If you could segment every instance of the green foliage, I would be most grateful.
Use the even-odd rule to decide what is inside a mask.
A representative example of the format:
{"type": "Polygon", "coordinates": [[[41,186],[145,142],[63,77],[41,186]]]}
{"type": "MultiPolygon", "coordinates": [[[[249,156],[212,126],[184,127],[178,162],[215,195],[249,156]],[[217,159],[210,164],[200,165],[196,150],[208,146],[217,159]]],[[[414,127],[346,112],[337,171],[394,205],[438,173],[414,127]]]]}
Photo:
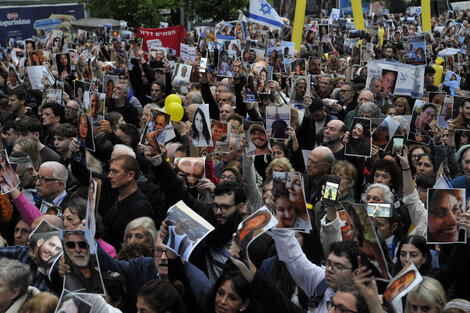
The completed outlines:
{"type": "Polygon", "coordinates": [[[187,5],[185,8],[188,17],[192,19],[196,19],[197,21],[208,20],[216,21],[217,22],[223,20],[229,20],[234,17],[238,19],[238,10],[249,6],[249,0],[189,0],[187,5]]]}
{"type": "Polygon", "coordinates": [[[166,21],[166,17],[160,14],[158,10],[165,9],[177,10],[183,3],[175,0],[89,0],[86,7],[91,9],[91,14],[93,17],[112,18],[119,20],[124,20],[128,22],[128,26],[137,28],[143,25],[146,27],[158,27],[160,21],[166,21]]]}

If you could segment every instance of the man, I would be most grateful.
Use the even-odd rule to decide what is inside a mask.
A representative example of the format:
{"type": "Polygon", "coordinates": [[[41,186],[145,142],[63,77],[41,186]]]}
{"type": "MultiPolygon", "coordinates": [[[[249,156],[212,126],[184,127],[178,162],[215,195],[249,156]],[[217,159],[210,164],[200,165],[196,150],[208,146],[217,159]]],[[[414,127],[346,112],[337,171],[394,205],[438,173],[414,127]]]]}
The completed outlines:
{"type": "Polygon", "coordinates": [[[25,104],[28,98],[27,92],[22,88],[15,88],[10,91],[8,97],[8,110],[12,113],[5,119],[15,121],[19,117],[23,117],[27,116],[32,117],[37,117],[35,113],[31,110],[26,108],[25,104]]]}
{"type": "Polygon", "coordinates": [[[390,44],[387,44],[385,47],[384,56],[385,54],[385,60],[389,62],[395,62],[395,51],[394,47],[390,44]]]}
{"type": "MultiPolygon", "coordinates": [[[[27,246],[13,246],[0,249],[0,257],[5,257],[18,260],[25,264],[29,265],[30,271],[32,274],[33,279],[30,285],[35,287],[42,291],[48,291],[52,287],[61,289],[62,281],[50,281],[46,274],[40,271],[39,270],[38,266],[40,266],[37,259],[34,255],[34,250],[37,248],[32,246],[29,242],[27,246]]],[[[59,216],[46,214],[38,217],[31,223],[31,229],[35,229],[39,225],[42,220],[45,220],[57,228],[63,229],[64,225],[63,221],[59,216]]]]}
{"type": "Polygon", "coordinates": [[[14,233],[14,245],[17,246],[23,245],[27,245],[29,240],[29,236],[32,230],[30,226],[26,223],[25,223],[23,219],[19,219],[15,226],[14,233]]]}
{"type": "MultiPolygon", "coordinates": [[[[214,197],[213,204],[209,206],[191,196],[176,175],[171,167],[166,162],[162,162],[161,156],[154,157],[154,151],[147,146],[145,153],[148,160],[154,165],[153,170],[160,185],[169,203],[175,203],[182,200],[191,208],[214,226],[215,230],[208,235],[197,247],[192,253],[190,262],[206,273],[209,279],[213,282],[217,279],[222,272],[228,257],[227,253],[230,247],[231,238],[241,220],[239,213],[245,207],[246,197],[242,186],[234,181],[227,181],[219,183],[214,190],[214,197]]],[[[249,253],[251,259],[255,265],[265,258],[268,248],[266,242],[258,238],[250,244],[249,253]]],[[[163,226],[164,235],[166,236],[166,228],[163,226]]]]}
{"type": "Polygon", "coordinates": [[[461,176],[454,179],[450,182],[453,188],[465,188],[466,190],[466,198],[468,199],[470,196],[470,149],[466,148],[462,153],[461,164],[461,168],[463,169],[464,175],[461,176]]]}
{"type": "Polygon", "coordinates": [[[159,109],[159,106],[155,103],[149,103],[145,105],[142,111],[140,118],[140,129],[143,129],[146,125],[148,121],[151,111],[155,111],[159,109]]]}
{"type": "Polygon", "coordinates": [[[250,141],[253,146],[254,144],[254,149],[253,151],[250,147],[250,152],[255,155],[260,155],[271,154],[269,143],[264,127],[258,124],[255,124],[251,125],[248,132],[250,135],[250,141]]]}
{"type": "Polygon", "coordinates": [[[315,204],[321,197],[321,190],[325,179],[329,174],[334,162],[334,157],[333,153],[330,148],[324,147],[317,147],[310,152],[307,163],[307,173],[304,177],[305,196],[307,203],[315,204]]]}
{"type": "Polygon", "coordinates": [[[230,104],[223,104],[220,108],[220,112],[219,117],[220,121],[225,122],[227,122],[230,117],[234,114],[234,110],[232,105],[230,104]]]}
{"type": "Polygon", "coordinates": [[[53,130],[57,127],[63,122],[65,115],[63,106],[54,102],[50,102],[52,103],[47,103],[42,106],[42,125],[45,126],[46,130],[44,137],[43,143],[55,151],[54,142],[53,130]]]}
{"type": "Polygon", "coordinates": [[[124,235],[125,226],[132,220],[139,217],[146,216],[153,218],[152,208],[148,199],[138,188],[137,183],[137,179],[139,175],[139,164],[135,158],[129,155],[121,155],[113,159],[110,167],[110,171],[107,177],[111,188],[117,192],[117,197],[112,207],[104,217],[103,222],[105,229],[102,238],[119,250],[120,244],[124,235]]]}
{"type": "Polygon", "coordinates": [[[386,102],[387,98],[387,93],[382,90],[381,89],[381,82],[379,78],[375,77],[371,80],[371,81],[369,85],[370,93],[371,91],[374,95],[374,99],[371,101],[376,102],[380,109],[386,102]]]}
{"type": "Polygon", "coordinates": [[[64,288],[70,291],[75,292],[95,293],[102,294],[104,293],[104,288],[100,273],[97,268],[96,255],[90,253],[90,245],[86,239],[84,230],[64,231],[64,248],[67,256],[70,261],[71,271],[65,278],[64,288]]]}
{"type": "Polygon", "coordinates": [[[428,65],[428,66],[425,67],[424,83],[424,87],[427,91],[428,89],[433,91],[435,90],[431,87],[434,86],[434,76],[436,71],[435,70],[433,67],[428,65]]]}
{"type": "Polygon", "coordinates": [[[311,57],[309,60],[308,67],[308,71],[310,75],[317,75],[321,74],[321,58],[319,57],[311,57]]]}
{"type": "Polygon", "coordinates": [[[218,141],[222,138],[224,125],[223,124],[223,123],[219,121],[213,120],[212,123],[211,130],[213,145],[214,148],[216,146],[216,142],[218,141]]]}
{"type": "Polygon", "coordinates": [[[165,87],[164,83],[156,81],[153,81],[151,85],[150,92],[151,90],[151,101],[156,104],[161,108],[163,108],[164,104],[165,94],[165,87]]]}
{"type": "Polygon", "coordinates": [[[7,120],[5,123],[3,130],[3,137],[5,140],[7,152],[11,152],[15,142],[19,137],[18,130],[17,132],[16,122],[11,120],[7,120]]]}
{"type": "MultiPolygon", "coordinates": [[[[98,122],[103,119],[103,114],[104,114],[100,99],[100,94],[96,93],[92,93],[90,97],[90,101],[89,106],[90,104],[90,109],[89,114],[92,119],[92,123],[95,127],[96,126],[100,123],[98,122]]],[[[111,81],[112,83],[112,80],[108,80],[111,81]]]]}
{"type": "Polygon", "coordinates": [[[42,135],[42,127],[41,123],[38,119],[32,118],[23,118],[17,122],[17,127],[19,134],[19,139],[24,138],[28,138],[33,139],[36,144],[38,148],[41,159],[42,162],[53,161],[59,161],[60,157],[55,151],[41,142],[40,139],[42,135]]]}
{"type": "Polygon", "coordinates": [[[122,83],[118,82],[113,90],[113,94],[112,99],[110,99],[107,105],[109,113],[115,111],[121,113],[126,123],[131,123],[138,127],[139,125],[139,114],[137,108],[130,104],[127,97],[130,91],[129,85],[122,83]]]}
{"type": "MultiPolygon", "coordinates": [[[[209,104],[209,108],[210,118],[215,120],[220,119],[220,108],[222,104],[220,99],[220,95],[224,93],[228,93],[230,90],[226,85],[222,84],[217,85],[215,92],[215,100],[212,94],[209,84],[208,71],[206,73],[202,73],[201,78],[201,92],[204,102],[209,104]]],[[[229,104],[229,102],[225,103],[229,104]]],[[[231,99],[230,101],[231,104],[231,99]]]]}
{"type": "Polygon", "coordinates": [[[0,312],[11,313],[16,312],[20,312],[21,306],[30,298],[38,294],[39,290],[34,287],[29,287],[32,280],[32,276],[27,265],[15,260],[4,258],[0,258],[0,312]]]}
{"type": "Polygon", "coordinates": [[[332,120],[337,119],[337,117],[326,112],[325,104],[319,99],[317,98],[305,97],[305,114],[301,125],[296,129],[296,133],[297,139],[299,143],[299,147],[304,150],[311,150],[316,147],[321,145],[321,135],[323,131],[324,126],[328,124],[332,120]]]}
{"type": "Polygon", "coordinates": [[[157,131],[156,135],[158,136],[158,141],[163,143],[166,142],[166,132],[165,127],[169,124],[169,120],[168,115],[161,112],[157,111],[154,123],[154,131],[157,131]]]}
{"type": "Polygon", "coordinates": [[[324,127],[323,145],[327,146],[333,153],[336,160],[344,160],[344,146],[342,142],[344,135],[347,130],[344,123],[340,120],[332,120],[324,127]]]}
{"type": "Polygon", "coordinates": [[[77,119],[78,119],[79,104],[78,103],[76,100],[71,100],[67,102],[64,109],[65,109],[65,121],[73,125],[77,125],[78,123],[77,119]]]}
{"type": "Polygon", "coordinates": [[[351,125],[354,118],[359,116],[358,111],[359,108],[363,103],[368,102],[374,102],[374,95],[371,91],[363,90],[359,95],[357,100],[357,104],[358,104],[355,109],[347,113],[345,118],[344,121],[346,125],[347,128],[349,129],[351,125]]]}
{"type": "MultiPolygon", "coordinates": [[[[97,250],[101,270],[117,272],[125,277],[129,285],[128,294],[130,303],[136,303],[138,291],[149,281],[153,279],[168,280],[170,262],[174,265],[178,264],[177,255],[165,247],[162,243],[162,237],[158,235],[154,247],[154,257],[141,257],[127,261],[121,261],[114,259],[102,249],[98,243],[97,250]]],[[[192,290],[198,298],[204,297],[213,285],[201,271],[189,262],[184,262],[183,266],[192,288],[192,290]]]]}
{"type": "Polygon", "coordinates": [[[331,93],[333,90],[333,81],[331,76],[329,75],[324,75],[320,77],[319,82],[319,87],[318,94],[321,99],[327,98],[331,98],[331,93]]]}
{"type": "MultiPolygon", "coordinates": [[[[355,241],[350,240],[332,243],[330,248],[330,252],[325,263],[325,268],[316,265],[308,260],[302,251],[293,231],[281,231],[275,230],[273,234],[279,258],[287,267],[294,280],[298,285],[306,294],[309,299],[313,299],[312,305],[314,306],[316,312],[324,313],[329,312],[327,308],[327,302],[337,300],[334,304],[340,305],[339,299],[342,296],[339,291],[339,286],[343,283],[347,282],[351,283],[353,279],[354,274],[358,272],[358,263],[359,249],[355,241]]],[[[355,308],[349,305],[345,307],[355,308]]],[[[356,312],[364,312],[362,311],[353,311],[356,312]]]]}
{"type": "Polygon", "coordinates": [[[276,138],[285,139],[286,137],[286,130],[288,126],[286,122],[285,121],[280,119],[280,115],[276,112],[274,117],[274,121],[272,123],[272,129],[271,138],[276,138]]]}
{"type": "Polygon", "coordinates": [[[185,218],[181,220],[174,226],[168,226],[168,235],[169,236],[165,237],[164,244],[171,247],[181,256],[187,261],[189,257],[189,254],[193,248],[193,246],[186,232],[191,229],[195,227],[190,219],[185,218]]]}
{"type": "Polygon", "coordinates": [[[344,82],[340,89],[340,101],[334,104],[333,108],[336,113],[338,119],[344,120],[348,112],[352,111],[357,107],[356,96],[356,87],[353,83],[349,82],[344,82]]]}
{"type": "Polygon", "coordinates": [[[465,98],[462,102],[462,103],[459,107],[459,115],[452,122],[454,125],[456,129],[470,129],[470,98],[465,98]]]}
{"type": "Polygon", "coordinates": [[[64,165],[58,162],[52,161],[42,163],[38,171],[38,176],[36,180],[36,187],[37,193],[43,200],[35,205],[44,213],[47,212],[47,207],[52,205],[65,208],[67,194],[66,185],[68,178],[68,172],[64,165]]]}
{"type": "Polygon", "coordinates": [[[36,171],[29,155],[23,152],[13,152],[9,158],[11,164],[16,164],[15,172],[20,179],[20,183],[19,187],[26,198],[33,204],[34,204],[41,199],[37,196],[37,192],[35,188],[35,178],[37,175],[36,171]]]}
{"type": "Polygon", "coordinates": [[[71,140],[77,136],[76,128],[73,125],[66,123],[60,125],[53,130],[54,144],[55,149],[61,157],[61,163],[68,165],[71,157],[72,153],[69,148],[71,140]]]}
{"type": "Polygon", "coordinates": [[[34,237],[38,236],[37,237],[36,245],[37,249],[34,252],[36,259],[36,263],[44,270],[48,273],[56,259],[62,251],[62,244],[60,240],[59,233],[56,231],[52,231],[48,233],[39,233],[35,232],[31,237],[31,241],[34,241],[34,237]]]}
{"type": "Polygon", "coordinates": [[[242,150],[240,147],[240,138],[238,137],[232,136],[230,137],[229,148],[229,153],[227,154],[222,154],[221,160],[215,165],[214,169],[214,173],[216,177],[220,178],[221,172],[224,166],[228,163],[232,161],[240,161],[241,163],[241,158],[242,150]]]}
{"type": "Polygon", "coordinates": [[[294,93],[293,97],[294,103],[303,103],[305,95],[306,95],[307,87],[307,81],[305,78],[301,77],[296,82],[294,86],[294,93]]]}

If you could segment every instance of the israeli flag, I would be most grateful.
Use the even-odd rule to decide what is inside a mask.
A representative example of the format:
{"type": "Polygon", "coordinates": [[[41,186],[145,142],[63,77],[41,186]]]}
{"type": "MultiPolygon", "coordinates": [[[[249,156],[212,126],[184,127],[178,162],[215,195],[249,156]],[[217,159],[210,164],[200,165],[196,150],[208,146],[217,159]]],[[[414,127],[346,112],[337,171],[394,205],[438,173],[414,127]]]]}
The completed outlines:
{"type": "Polygon", "coordinates": [[[281,29],[282,24],[282,20],[277,13],[266,0],[250,0],[249,18],[252,22],[267,26],[274,29],[281,29]]]}
{"type": "Polygon", "coordinates": [[[333,8],[331,11],[329,19],[329,23],[330,25],[333,24],[333,21],[338,21],[341,15],[341,10],[336,8],[333,8]]]}

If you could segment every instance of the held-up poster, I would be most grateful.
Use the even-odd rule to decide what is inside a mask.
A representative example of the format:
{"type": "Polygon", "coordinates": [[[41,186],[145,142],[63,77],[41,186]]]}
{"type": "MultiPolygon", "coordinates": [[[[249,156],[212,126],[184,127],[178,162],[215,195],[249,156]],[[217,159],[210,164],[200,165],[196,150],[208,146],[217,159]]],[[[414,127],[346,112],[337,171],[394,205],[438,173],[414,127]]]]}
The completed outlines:
{"type": "Polygon", "coordinates": [[[142,49],[144,52],[144,57],[148,62],[148,53],[147,40],[157,39],[161,41],[161,46],[170,48],[176,51],[177,56],[181,55],[180,54],[180,43],[184,43],[183,38],[187,37],[186,36],[186,29],[182,24],[177,26],[164,28],[145,28],[139,27],[136,33],[136,37],[143,38],[142,45],[142,49]]]}

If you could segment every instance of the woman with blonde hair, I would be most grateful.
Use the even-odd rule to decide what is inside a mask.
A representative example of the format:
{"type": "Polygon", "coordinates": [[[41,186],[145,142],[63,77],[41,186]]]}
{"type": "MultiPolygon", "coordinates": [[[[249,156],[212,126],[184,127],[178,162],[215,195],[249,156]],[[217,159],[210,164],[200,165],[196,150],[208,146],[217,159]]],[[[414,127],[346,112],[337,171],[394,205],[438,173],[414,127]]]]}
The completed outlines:
{"type": "Polygon", "coordinates": [[[266,177],[267,177],[272,175],[274,171],[281,172],[291,172],[295,171],[288,158],[282,157],[284,158],[280,158],[272,160],[269,164],[266,170],[266,177]]]}
{"type": "Polygon", "coordinates": [[[35,170],[37,171],[39,168],[42,162],[36,142],[32,139],[28,138],[23,138],[16,140],[13,147],[13,151],[16,152],[22,152],[27,153],[30,157],[33,164],[35,170]]]}
{"type": "Polygon", "coordinates": [[[124,232],[123,245],[126,245],[132,243],[138,243],[146,245],[152,250],[154,246],[157,238],[157,232],[154,221],[148,217],[140,217],[131,221],[127,224],[124,232]]]}
{"type": "Polygon", "coordinates": [[[396,115],[411,115],[411,111],[410,106],[408,100],[404,97],[399,97],[394,101],[394,105],[396,110],[396,115]]]}
{"type": "Polygon", "coordinates": [[[423,276],[423,281],[409,292],[407,295],[405,313],[409,313],[421,311],[421,312],[425,312],[442,313],[445,305],[446,305],[446,299],[445,292],[442,286],[438,280],[425,276],[423,276]]]}

